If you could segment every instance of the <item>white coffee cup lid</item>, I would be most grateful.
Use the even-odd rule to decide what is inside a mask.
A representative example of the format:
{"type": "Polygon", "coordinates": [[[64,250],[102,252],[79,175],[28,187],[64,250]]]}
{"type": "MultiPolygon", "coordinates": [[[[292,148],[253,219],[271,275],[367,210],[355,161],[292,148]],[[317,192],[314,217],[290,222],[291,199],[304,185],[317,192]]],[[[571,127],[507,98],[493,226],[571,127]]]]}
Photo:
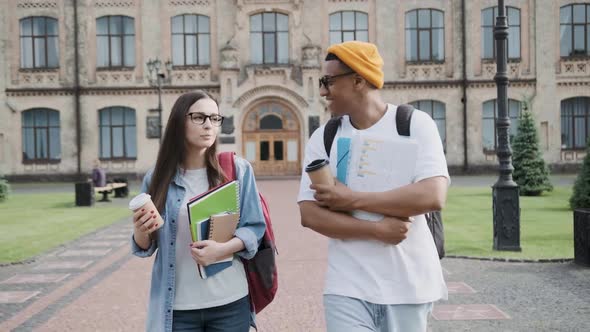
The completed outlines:
{"type": "Polygon", "coordinates": [[[141,193],[133,198],[129,203],[129,209],[134,211],[138,209],[148,202],[150,199],[151,201],[151,195],[150,195],[146,193],[141,193]]]}

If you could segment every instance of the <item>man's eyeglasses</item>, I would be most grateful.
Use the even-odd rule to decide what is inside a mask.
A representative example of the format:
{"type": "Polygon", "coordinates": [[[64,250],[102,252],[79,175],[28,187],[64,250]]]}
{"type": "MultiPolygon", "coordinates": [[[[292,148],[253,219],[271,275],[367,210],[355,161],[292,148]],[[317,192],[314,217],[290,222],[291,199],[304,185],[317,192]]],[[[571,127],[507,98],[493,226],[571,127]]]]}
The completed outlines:
{"type": "Polygon", "coordinates": [[[193,123],[199,125],[203,125],[208,118],[213,126],[221,126],[222,122],[223,124],[224,117],[218,114],[215,114],[207,115],[203,113],[197,112],[192,112],[185,115],[190,117],[192,122],[193,123]]]}
{"type": "Polygon", "coordinates": [[[319,87],[320,89],[323,85],[326,89],[329,89],[329,85],[331,84],[333,79],[340,77],[347,76],[347,75],[356,74],[355,72],[349,72],[345,73],[336,75],[326,75],[320,78],[319,79],[319,87]]]}

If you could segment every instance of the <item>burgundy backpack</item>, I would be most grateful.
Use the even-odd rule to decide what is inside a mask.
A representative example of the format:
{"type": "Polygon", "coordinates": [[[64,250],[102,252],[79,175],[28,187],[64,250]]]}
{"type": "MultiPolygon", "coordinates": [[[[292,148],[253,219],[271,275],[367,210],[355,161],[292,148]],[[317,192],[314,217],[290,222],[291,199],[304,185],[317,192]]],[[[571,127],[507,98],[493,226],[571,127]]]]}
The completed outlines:
{"type": "MultiPolygon", "coordinates": [[[[242,258],[242,262],[245,268],[248,284],[251,308],[252,307],[257,314],[268,305],[275,297],[278,287],[278,278],[275,258],[275,254],[278,254],[275,244],[275,240],[268,206],[262,194],[259,194],[266,226],[266,230],[257,252],[255,256],[248,260],[242,258]]],[[[225,173],[232,180],[236,180],[236,172],[234,160],[235,153],[231,152],[223,152],[218,154],[218,159],[221,167],[225,173]]]]}

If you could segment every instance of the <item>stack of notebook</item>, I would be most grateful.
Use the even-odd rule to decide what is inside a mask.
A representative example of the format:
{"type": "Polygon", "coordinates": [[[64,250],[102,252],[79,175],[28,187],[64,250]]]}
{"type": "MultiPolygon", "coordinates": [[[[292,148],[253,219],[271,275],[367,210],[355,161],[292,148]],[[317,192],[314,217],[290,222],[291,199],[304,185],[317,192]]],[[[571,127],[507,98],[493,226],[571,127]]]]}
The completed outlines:
{"type": "MultiPolygon", "coordinates": [[[[210,239],[219,242],[226,242],[232,239],[239,220],[239,186],[237,181],[231,181],[215,188],[189,200],[187,205],[189,218],[189,225],[193,242],[210,239]]],[[[207,266],[198,265],[199,276],[204,279],[232,266],[233,254],[221,260],[207,266]]]]}

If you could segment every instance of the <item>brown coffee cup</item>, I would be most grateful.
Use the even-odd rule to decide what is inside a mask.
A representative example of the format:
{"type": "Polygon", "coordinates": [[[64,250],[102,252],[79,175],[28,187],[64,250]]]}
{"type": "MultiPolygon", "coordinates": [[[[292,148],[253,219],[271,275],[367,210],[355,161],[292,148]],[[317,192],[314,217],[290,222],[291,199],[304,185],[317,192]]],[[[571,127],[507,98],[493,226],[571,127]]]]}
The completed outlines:
{"type": "Polygon", "coordinates": [[[333,185],[335,184],[333,176],[331,170],[329,166],[329,161],[325,159],[316,159],[307,165],[305,169],[313,184],[324,184],[333,185]]]}
{"type": "Polygon", "coordinates": [[[141,193],[132,199],[129,203],[129,209],[135,212],[140,209],[143,209],[155,219],[154,227],[148,230],[150,234],[163,226],[164,222],[153,202],[150,195],[145,193],[141,193]]]}

